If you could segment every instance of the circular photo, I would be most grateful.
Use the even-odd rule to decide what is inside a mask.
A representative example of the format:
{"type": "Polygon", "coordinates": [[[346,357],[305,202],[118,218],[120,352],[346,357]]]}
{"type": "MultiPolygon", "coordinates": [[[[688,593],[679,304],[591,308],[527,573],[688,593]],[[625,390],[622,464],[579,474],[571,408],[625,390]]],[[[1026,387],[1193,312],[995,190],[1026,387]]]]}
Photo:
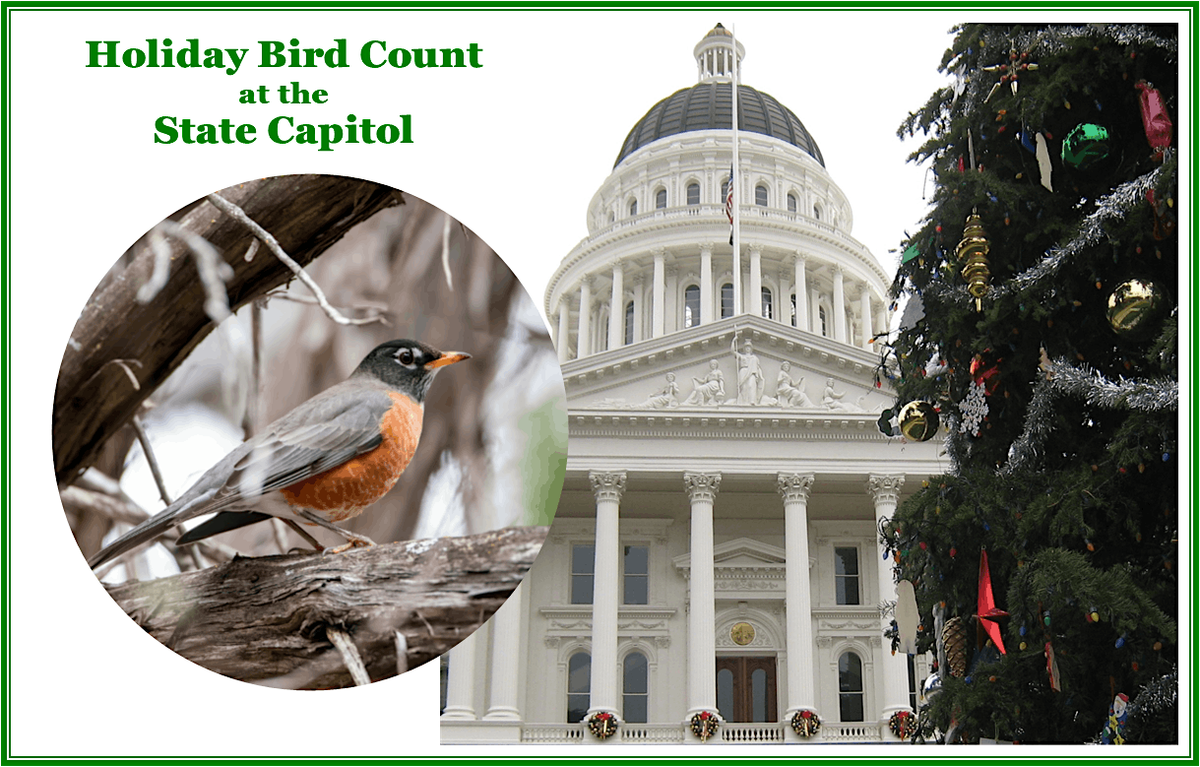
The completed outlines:
{"type": "Polygon", "coordinates": [[[358,179],[321,174],[262,178],[209,194],[166,217],[118,258],[88,301],[66,345],[53,404],[53,458],[63,506],[81,552],[114,601],[149,635],[188,660],[238,680],[287,689],[341,688],[389,678],[441,655],[487,620],[516,588],[536,557],[559,502],[567,456],[565,391],[554,347],[534,303],[509,268],[486,243],[447,213],[401,190],[358,179]]]}

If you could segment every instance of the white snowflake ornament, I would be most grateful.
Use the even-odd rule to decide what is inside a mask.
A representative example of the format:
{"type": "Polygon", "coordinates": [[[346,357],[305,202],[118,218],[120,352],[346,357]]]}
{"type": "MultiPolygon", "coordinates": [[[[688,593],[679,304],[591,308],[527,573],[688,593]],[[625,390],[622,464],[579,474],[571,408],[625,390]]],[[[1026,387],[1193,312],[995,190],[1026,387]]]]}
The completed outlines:
{"type": "Polygon", "coordinates": [[[989,412],[989,407],[986,400],[985,384],[980,381],[973,381],[970,385],[968,394],[960,405],[960,411],[962,418],[959,432],[968,433],[972,436],[978,437],[980,433],[980,427],[982,422],[987,416],[989,412]]]}

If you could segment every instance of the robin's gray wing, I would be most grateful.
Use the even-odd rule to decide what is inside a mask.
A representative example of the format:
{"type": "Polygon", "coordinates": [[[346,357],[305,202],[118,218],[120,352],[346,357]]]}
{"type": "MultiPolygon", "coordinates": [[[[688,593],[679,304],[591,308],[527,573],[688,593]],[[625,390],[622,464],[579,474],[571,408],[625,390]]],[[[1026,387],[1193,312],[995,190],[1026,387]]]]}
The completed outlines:
{"type": "Polygon", "coordinates": [[[258,436],[244,443],[210,469],[187,491],[170,506],[132,529],[104,548],[89,560],[89,565],[94,568],[161,535],[173,526],[201,515],[221,511],[250,511],[255,501],[262,495],[335,467],[382,444],[380,421],[393,403],[386,392],[352,380],[331,388],[311,399],[270,425],[258,436]]]}
{"type": "Polygon", "coordinates": [[[268,493],[291,485],[336,467],[379,446],[383,439],[380,427],[381,419],[394,404],[387,393],[381,390],[341,384],[308,401],[265,429],[262,435],[244,445],[220,489],[197,510],[197,514],[236,509],[268,493]]]}

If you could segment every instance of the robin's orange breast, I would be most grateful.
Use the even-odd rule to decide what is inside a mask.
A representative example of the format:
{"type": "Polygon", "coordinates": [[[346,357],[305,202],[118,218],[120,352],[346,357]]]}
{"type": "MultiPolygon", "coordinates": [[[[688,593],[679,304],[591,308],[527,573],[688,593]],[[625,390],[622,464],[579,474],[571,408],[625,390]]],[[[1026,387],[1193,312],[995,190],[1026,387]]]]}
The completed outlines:
{"type": "Polygon", "coordinates": [[[387,493],[394,485],[410,462],[417,447],[422,429],[423,408],[405,394],[388,393],[394,404],[381,419],[380,428],[383,440],[380,446],[339,466],[284,488],[280,491],[289,504],[318,512],[328,521],[336,523],[356,516],[387,493]]]}

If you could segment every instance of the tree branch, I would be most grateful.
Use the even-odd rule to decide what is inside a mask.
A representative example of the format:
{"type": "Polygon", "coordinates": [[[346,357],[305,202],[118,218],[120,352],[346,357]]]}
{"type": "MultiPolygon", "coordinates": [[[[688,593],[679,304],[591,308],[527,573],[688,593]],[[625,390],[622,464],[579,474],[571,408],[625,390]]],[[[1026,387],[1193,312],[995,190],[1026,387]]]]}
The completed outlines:
{"type": "MultiPolygon", "coordinates": [[[[184,256],[187,246],[175,239],[168,243],[174,266],[166,282],[147,304],[137,301],[138,289],[153,278],[156,256],[148,242],[136,247],[123,273],[100,287],[86,305],[68,343],[55,392],[53,442],[56,476],[60,486],[70,482],[92,461],[105,440],[135,413],[138,407],[214,327],[204,309],[206,297],[194,261],[184,256]],[[136,370],[135,386],[125,377],[136,370]],[[137,366],[109,364],[116,360],[128,362],[137,366]]],[[[245,184],[220,192],[276,238],[298,264],[308,264],[357,224],[398,201],[392,189],[356,179],[317,175],[275,177],[245,184]]],[[[204,202],[189,209],[177,223],[212,244],[234,272],[226,284],[230,306],[235,309],[294,277],[291,271],[276,258],[244,260],[255,236],[244,225],[204,202]]]]}
{"type": "Polygon", "coordinates": [[[372,681],[396,675],[397,667],[413,668],[444,653],[481,625],[516,588],[536,557],[548,529],[543,526],[499,530],[468,537],[409,541],[358,549],[340,555],[302,554],[238,559],[216,567],[147,582],[133,582],[107,588],[119,605],[147,632],[187,659],[230,677],[274,686],[316,688],[345,687],[354,683],[329,629],[344,632],[353,642],[372,681]],[[397,658],[397,645],[407,645],[406,658],[397,658]]]}

